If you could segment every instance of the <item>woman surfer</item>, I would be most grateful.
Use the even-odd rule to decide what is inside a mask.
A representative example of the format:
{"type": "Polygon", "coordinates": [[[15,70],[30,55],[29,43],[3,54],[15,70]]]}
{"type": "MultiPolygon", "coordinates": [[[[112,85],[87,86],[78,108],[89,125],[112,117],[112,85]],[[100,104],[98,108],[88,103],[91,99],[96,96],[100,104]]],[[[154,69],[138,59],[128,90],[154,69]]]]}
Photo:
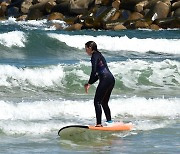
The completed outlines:
{"type": "Polygon", "coordinates": [[[88,41],[85,45],[85,49],[88,55],[91,56],[91,60],[92,68],[90,77],[88,83],[87,83],[84,85],[86,93],[88,93],[88,89],[90,88],[90,85],[94,83],[99,79],[99,83],[97,88],[96,91],[94,99],[94,104],[96,116],[96,125],[97,127],[101,127],[102,126],[101,122],[102,112],[101,106],[103,108],[107,122],[108,123],[112,123],[111,116],[111,112],[109,107],[108,104],[110,96],[115,84],[115,80],[107,65],[106,61],[103,55],[98,51],[96,43],[93,41],[88,41]]]}

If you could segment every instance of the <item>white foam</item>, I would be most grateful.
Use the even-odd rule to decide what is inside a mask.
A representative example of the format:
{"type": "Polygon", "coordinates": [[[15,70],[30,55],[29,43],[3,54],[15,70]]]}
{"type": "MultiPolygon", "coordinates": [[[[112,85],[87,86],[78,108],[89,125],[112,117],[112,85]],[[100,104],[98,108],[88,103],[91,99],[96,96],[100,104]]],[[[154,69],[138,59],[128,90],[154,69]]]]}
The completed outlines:
{"type": "Polygon", "coordinates": [[[32,20],[20,21],[16,21],[16,18],[12,17],[9,17],[8,20],[2,21],[0,21],[1,24],[8,25],[18,25],[26,29],[31,30],[37,29],[50,30],[55,30],[57,29],[53,26],[50,25],[54,25],[50,23],[55,23],[59,24],[63,27],[67,27],[67,24],[63,21],[59,20],[55,20],[49,21],[47,19],[39,20],[32,20]]]}
{"type": "Polygon", "coordinates": [[[142,53],[150,51],[175,54],[180,54],[179,47],[180,49],[180,40],[178,39],[157,39],[149,38],[143,39],[133,38],[129,38],[126,36],[119,37],[103,36],[104,35],[99,36],[81,35],[73,35],[61,34],[57,34],[49,33],[48,36],[52,38],[56,39],[62,42],[65,42],[68,46],[77,48],[82,49],[83,49],[86,42],[92,40],[90,41],[95,41],[97,44],[99,49],[103,49],[113,51],[122,51],[120,50],[131,51],[142,52],[142,53]]]}
{"type": "Polygon", "coordinates": [[[18,68],[14,66],[6,65],[0,65],[0,71],[1,69],[0,76],[0,85],[3,86],[11,87],[12,86],[18,86],[23,84],[24,86],[29,84],[40,87],[53,86],[57,84],[60,84],[62,79],[64,75],[63,69],[61,65],[48,67],[44,68],[18,68]]]}
{"type": "MultiPolygon", "coordinates": [[[[137,85],[139,81],[138,81],[140,76],[145,72],[149,72],[149,76],[146,77],[149,82],[152,83],[157,86],[162,87],[170,86],[168,85],[175,86],[179,84],[176,84],[179,83],[180,83],[180,71],[179,73],[180,67],[180,63],[176,61],[169,60],[165,60],[160,62],[149,62],[141,60],[128,60],[124,62],[112,62],[108,64],[110,68],[110,69],[116,78],[117,80],[121,80],[126,87],[134,88],[135,89],[146,85],[137,85]],[[176,81],[178,82],[176,83],[174,82],[172,81],[176,81]]],[[[147,88],[151,88],[151,86],[149,84],[147,88]]]]}
{"type": "Polygon", "coordinates": [[[120,115],[125,115],[127,114],[135,117],[139,116],[152,117],[167,117],[172,118],[180,116],[180,106],[179,102],[180,100],[178,98],[168,99],[159,98],[153,99],[149,99],[136,97],[132,97],[133,98],[127,98],[116,100],[116,99],[111,101],[111,105],[114,110],[114,116],[119,114],[120,115]]]}
{"type": "Polygon", "coordinates": [[[137,130],[141,130],[145,131],[157,129],[163,128],[169,125],[171,125],[175,123],[172,121],[167,120],[163,120],[156,122],[154,122],[150,120],[138,120],[140,121],[136,121],[134,125],[134,128],[132,129],[137,130]]]}
{"type": "MultiPolygon", "coordinates": [[[[49,133],[55,130],[56,131],[62,127],[66,125],[73,124],[78,124],[78,122],[82,124],[95,123],[95,113],[94,109],[93,100],[86,100],[82,101],[72,100],[52,100],[29,102],[22,102],[16,103],[0,101],[0,122],[1,130],[6,133],[11,134],[38,134],[49,133]]],[[[109,104],[111,109],[112,118],[116,120],[120,116],[122,121],[128,117],[132,122],[135,126],[135,130],[147,130],[156,129],[168,126],[168,124],[176,122],[174,120],[179,118],[180,114],[180,98],[167,99],[159,98],[153,99],[149,99],[134,97],[131,98],[119,98],[110,100],[109,104]],[[136,119],[140,119],[137,122],[136,119]],[[159,120],[161,119],[167,119],[165,120],[159,120]]],[[[105,117],[103,112],[103,121],[105,121],[105,117]]]]}
{"type": "Polygon", "coordinates": [[[59,123],[49,121],[37,122],[27,122],[29,123],[22,121],[0,121],[1,129],[4,133],[9,134],[18,134],[25,135],[23,134],[30,135],[38,135],[52,132],[53,131],[57,131],[54,133],[57,133],[58,129],[59,129],[64,125],[61,123],[57,124],[59,123]]]}
{"type": "Polygon", "coordinates": [[[90,117],[94,115],[94,112],[92,112],[92,110],[94,111],[93,107],[93,106],[88,105],[91,103],[87,102],[79,101],[73,101],[68,100],[64,101],[38,101],[31,103],[33,102],[24,102],[16,104],[15,104],[8,102],[0,101],[0,119],[4,119],[5,120],[9,119],[14,120],[27,120],[25,121],[32,120],[48,120],[54,117],[59,117],[66,115],[66,118],[73,116],[72,117],[78,116],[77,117],[85,118],[90,117]],[[88,109],[84,110],[86,104],[89,110],[89,114],[88,115],[87,110],[88,109]],[[78,110],[77,108],[78,105],[78,110]]]}
{"type": "MultiPolygon", "coordinates": [[[[148,89],[161,87],[165,88],[169,88],[173,87],[177,89],[180,82],[180,63],[176,61],[169,60],[165,60],[160,62],[148,62],[141,60],[128,60],[124,62],[114,62],[108,63],[111,71],[115,77],[117,81],[121,81],[124,86],[134,89],[143,89],[141,88],[148,89]],[[139,84],[139,80],[142,75],[147,80],[147,84],[139,84]]],[[[18,68],[14,66],[6,65],[0,65],[0,86],[13,87],[19,86],[23,87],[32,85],[38,87],[50,87],[63,86],[69,81],[66,81],[68,77],[76,77],[68,82],[77,82],[76,84],[81,84],[89,79],[90,67],[90,62],[80,61],[82,62],[72,65],[62,65],[52,66],[41,68],[18,68]],[[87,72],[83,69],[88,69],[85,67],[89,67],[89,71],[87,72]]]]}
{"type": "Polygon", "coordinates": [[[0,22],[7,25],[17,24],[21,25],[38,26],[36,27],[40,26],[44,26],[44,24],[47,24],[47,19],[41,20],[35,20],[21,21],[16,21],[16,18],[12,17],[9,17],[8,20],[2,21],[0,22]]]}
{"type": "Polygon", "coordinates": [[[40,134],[49,133],[55,130],[56,132],[62,127],[69,124],[78,124],[73,120],[82,119],[83,119],[83,117],[87,118],[87,116],[94,117],[94,113],[93,104],[90,108],[88,105],[88,113],[87,110],[83,110],[87,104],[87,102],[77,101],[68,101],[63,100],[59,101],[48,101],[24,102],[23,102],[16,104],[11,103],[13,102],[8,102],[0,101],[0,128],[4,133],[11,134],[31,134],[36,135],[40,134]],[[61,119],[60,121],[55,119],[61,119]]]}
{"type": "MultiPolygon", "coordinates": [[[[58,100],[54,101],[50,100],[48,101],[25,102],[15,104],[8,102],[0,101],[0,118],[5,120],[9,119],[14,120],[48,120],[57,117],[61,118],[61,116],[66,116],[61,119],[70,117],[71,118],[79,118],[88,119],[94,117],[94,111],[93,100],[79,101],[73,100],[75,101],[69,100],[58,100]]],[[[163,99],[158,98],[154,99],[149,99],[134,97],[130,98],[126,98],[112,99],[109,104],[111,108],[113,117],[120,115],[124,116],[128,115],[136,117],[138,116],[151,117],[164,117],[175,118],[180,116],[180,106],[178,98],[170,99],[163,99]]]]}
{"type": "Polygon", "coordinates": [[[0,44],[1,44],[8,47],[16,46],[19,47],[25,47],[25,42],[26,44],[27,40],[25,33],[21,31],[10,31],[12,32],[8,32],[6,33],[0,34],[0,44]]]}

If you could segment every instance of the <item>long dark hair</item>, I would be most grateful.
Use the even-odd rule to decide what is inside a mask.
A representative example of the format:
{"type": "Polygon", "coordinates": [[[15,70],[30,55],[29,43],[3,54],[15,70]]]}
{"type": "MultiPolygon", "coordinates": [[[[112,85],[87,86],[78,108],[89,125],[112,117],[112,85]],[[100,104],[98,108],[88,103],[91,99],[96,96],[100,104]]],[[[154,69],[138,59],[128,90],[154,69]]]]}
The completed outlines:
{"type": "Polygon", "coordinates": [[[86,43],[85,44],[89,49],[91,46],[92,51],[98,51],[97,46],[97,44],[93,41],[89,41],[86,43]]]}

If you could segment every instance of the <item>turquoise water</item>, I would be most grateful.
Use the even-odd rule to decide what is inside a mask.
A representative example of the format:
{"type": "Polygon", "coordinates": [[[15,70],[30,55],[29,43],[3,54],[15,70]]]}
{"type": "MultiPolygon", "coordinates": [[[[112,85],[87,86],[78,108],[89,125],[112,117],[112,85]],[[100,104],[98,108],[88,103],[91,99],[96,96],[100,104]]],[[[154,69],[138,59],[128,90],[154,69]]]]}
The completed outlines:
{"type": "MultiPolygon", "coordinates": [[[[74,31],[73,32],[54,30],[50,23],[45,20],[40,21],[18,22],[11,18],[7,21],[0,22],[0,119],[0,153],[180,153],[180,136],[179,132],[180,124],[180,85],[180,31],[176,29],[163,30],[157,31],[144,30],[106,31],[101,30],[97,31],[90,30],[74,31]],[[88,94],[85,94],[83,85],[88,81],[91,69],[90,58],[86,54],[84,50],[84,45],[88,40],[93,40],[98,44],[98,48],[106,58],[109,67],[114,75],[116,80],[116,84],[109,103],[111,110],[113,119],[117,121],[132,122],[134,126],[133,130],[129,132],[117,133],[95,133],[79,135],[75,138],[67,139],[60,138],[57,134],[59,129],[67,125],[76,124],[95,124],[95,116],[93,104],[93,99],[97,83],[92,86],[88,94]]],[[[65,26],[64,23],[58,22],[65,26]]],[[[105,118],[103,114],[103,122],[105,118]]]]}

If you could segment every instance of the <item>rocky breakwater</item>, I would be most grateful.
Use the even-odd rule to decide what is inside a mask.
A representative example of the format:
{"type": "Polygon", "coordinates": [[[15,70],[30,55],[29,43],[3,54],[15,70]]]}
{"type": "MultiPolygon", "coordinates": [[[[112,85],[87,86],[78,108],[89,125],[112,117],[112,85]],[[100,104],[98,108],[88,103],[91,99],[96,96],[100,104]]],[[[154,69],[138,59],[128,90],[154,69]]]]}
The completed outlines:
{"type": "MultiPolygon", "coordinates": [[[[180,0],[0,0],[0,20],[5,20],[12,16],[16,18],[16,20],[40,20],[44,19],[53,20],[61,20],[66,22],[68,26],[64,29],[68,30],[94,29],[110,29],[115,30],[144,28],[156,30],[160,29],[175,28],[180,28],[180,0]]],[[[61,26],[56,24],[56,29],[63,29],[61,26]]]]}

